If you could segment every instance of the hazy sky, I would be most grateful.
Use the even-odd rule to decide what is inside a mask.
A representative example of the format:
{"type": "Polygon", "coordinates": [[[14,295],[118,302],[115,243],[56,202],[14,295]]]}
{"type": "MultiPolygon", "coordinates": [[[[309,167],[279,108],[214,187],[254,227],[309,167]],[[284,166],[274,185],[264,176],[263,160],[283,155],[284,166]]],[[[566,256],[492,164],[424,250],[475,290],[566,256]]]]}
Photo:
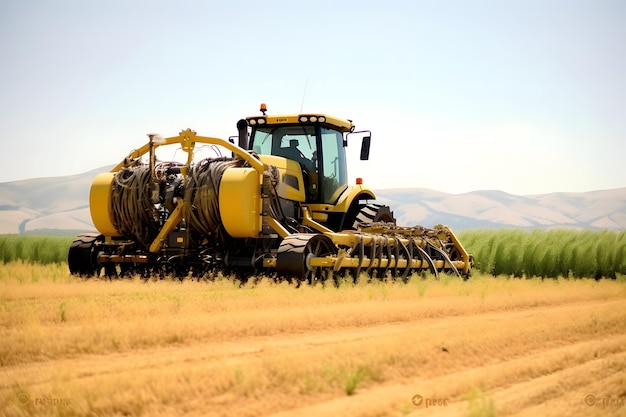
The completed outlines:
{"type": "Polygon", "coordinates": [[[271,1],[267,1],[0,0],[0,125],[3,148],[0,154],[0,183],[27,178],[78,174],[121,161],[131,149],[144,145],[148,131],[171,137],[188,126],[204,136],[235,136],[237,119],[258,113],[259,103],[266,102],[271,113],[325,112],[353,120],[358,130],[369,129],[373,132],[370,162],[358,162],[358,144],[349,147],[350,179],[360,175],[373,188],[420,187],[455,193],[496,188],[516,195],[626,187],[626,2],[621,0],[503,0],[271,1]]]}

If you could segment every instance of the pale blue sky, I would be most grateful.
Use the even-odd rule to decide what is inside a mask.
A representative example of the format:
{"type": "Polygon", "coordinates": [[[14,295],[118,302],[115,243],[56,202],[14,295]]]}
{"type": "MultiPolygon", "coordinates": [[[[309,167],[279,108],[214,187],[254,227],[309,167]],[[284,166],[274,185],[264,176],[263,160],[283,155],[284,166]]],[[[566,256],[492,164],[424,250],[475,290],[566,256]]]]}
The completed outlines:
{"type": "Polygon", "coordinates": [[[0,132],[4,149],[0,153],[0,182],[29,178],[77,174],[119,161],[132,149],[144,144],[148,131],[171,137],[187,126],[203,135],[225,137],[236,134],[237,119],[258,113],[258,103],[267,102],[270,113],[324,112],[352,119],[358,129],[373,130],[371,159],[366,163],[358,161],[358,146],[349,147],[350,177],[362,176],[371,188],[420,187],[455,193],[494,188],[516,194],[536,194],[560,191],[580,191],[626,187],[626,2],[618,0],[466,1],[457,0],[367,1],[177,1],[0,0],[0,132]]]}

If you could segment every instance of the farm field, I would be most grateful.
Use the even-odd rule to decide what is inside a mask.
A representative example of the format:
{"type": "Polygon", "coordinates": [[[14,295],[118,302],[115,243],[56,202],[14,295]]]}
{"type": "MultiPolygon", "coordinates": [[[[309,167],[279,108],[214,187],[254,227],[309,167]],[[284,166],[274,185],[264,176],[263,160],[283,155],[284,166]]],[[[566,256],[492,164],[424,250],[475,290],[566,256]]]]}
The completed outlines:
{"type": "Polygon", "coordinates": [[[0,265],[0,415],[162,416],[260,416],[501,416],[626,415],[626,281],[621,274],[615,280],[571,279],[516,279],[475,274],[468,282],[451,277],[413,277],[408,283],[378,282],[297,288],[265,279],[243,285],[227,278],[208,281],[79,279],[70,276],[64,263],[43,265],[13,262],[0,265]]]}

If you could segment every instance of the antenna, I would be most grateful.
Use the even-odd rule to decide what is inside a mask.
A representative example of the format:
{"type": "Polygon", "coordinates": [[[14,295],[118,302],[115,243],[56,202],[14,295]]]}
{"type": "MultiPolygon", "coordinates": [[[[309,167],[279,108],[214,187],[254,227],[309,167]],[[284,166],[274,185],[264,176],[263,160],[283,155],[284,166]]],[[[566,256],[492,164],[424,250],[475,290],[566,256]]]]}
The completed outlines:
{"type": "Polygon", "coordinates": [[[308,78],[306,79],[305,80],[305,84],[303,94],[301,105],[300,113],[302,113],[304,103],[306,92],[308,82],[308,78]]]}

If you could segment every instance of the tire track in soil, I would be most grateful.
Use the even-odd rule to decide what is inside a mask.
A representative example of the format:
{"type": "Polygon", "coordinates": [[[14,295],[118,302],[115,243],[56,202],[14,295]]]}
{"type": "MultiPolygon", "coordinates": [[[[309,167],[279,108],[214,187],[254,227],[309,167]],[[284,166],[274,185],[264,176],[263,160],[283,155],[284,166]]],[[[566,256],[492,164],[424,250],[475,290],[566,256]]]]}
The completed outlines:
{"type": "MultiPolygon", "coordinates": [[[[466,397],[469,385],[476,384],[486,387],[484,394],[495,403],[501,415],[563,415],[574,411],[583,415],[598,411],[585,405],[582,400],[589,393],[609,394],[623,384],[626,360],[626,337],[625,333],[610,334],[598,339],[585,340],[586,332],[571,337],[575,341],[555,338],[548,346],[542,345],[542,320],[547,317],[584,318],[612,311],[622,324],[626,323],[622,300],[590,300],[549,306],[529,307],[519,310],[501,310],[469,315],[421,319],[417,322],[389,323],[372,326],[257,337],[248,337],[218,342],[206,341],[189,346],[169,346],[99,355],[88,355],[0,368],[0,381],[9,381],[30,386],[49,383],[57,378],[59,369],[69,373],[64,376],[79,381],[96,380],[109,376],[169,370],[174,371],[180,366],[224,366],[228,364],[248,364],[274,358],[283,354],[309,355],[321,351],[331,351],[342,346],[375,345],[389,339],[415,338],[416,334],[424,336],[423,354],[441,353],[439,335],[445,334],[452,346],[462,347],[471,333],[501,343],[504,347],[498,356],[458,358],[448,362],[449,369],[439,369],[436,356],[420,370],[420,376],[399,378],[397,383],[371,382],[351,396],[324,393],[303,395],[291,402],[288,410],[275,416],[350,415],[373,416],[382,415],[457,415],[465,413],[469,407],[466,397]],[[437,407],[417,407],[411,404],[412,395],[418,394],[446,399],[448,405],[437,407]],[[512,325],[520,326],[521,346],[517,346],[514,339],[505,344],[508,334],[499,335],[494,332],[512,325]]],[[[272,392],[263,399],[249,399],[244,409],[237,399],[225,400],[222,411],[213,415],[223,415],[254,410],[268,410],[257,414],[272,414],[272,392]]],[[[625,408],[607,411],[624,415],[625,408]]],[[[290,403],[288,399],[275,404],[290,403]]],[[[3,384],[2,390],[11,389],[3,384]]]]}

